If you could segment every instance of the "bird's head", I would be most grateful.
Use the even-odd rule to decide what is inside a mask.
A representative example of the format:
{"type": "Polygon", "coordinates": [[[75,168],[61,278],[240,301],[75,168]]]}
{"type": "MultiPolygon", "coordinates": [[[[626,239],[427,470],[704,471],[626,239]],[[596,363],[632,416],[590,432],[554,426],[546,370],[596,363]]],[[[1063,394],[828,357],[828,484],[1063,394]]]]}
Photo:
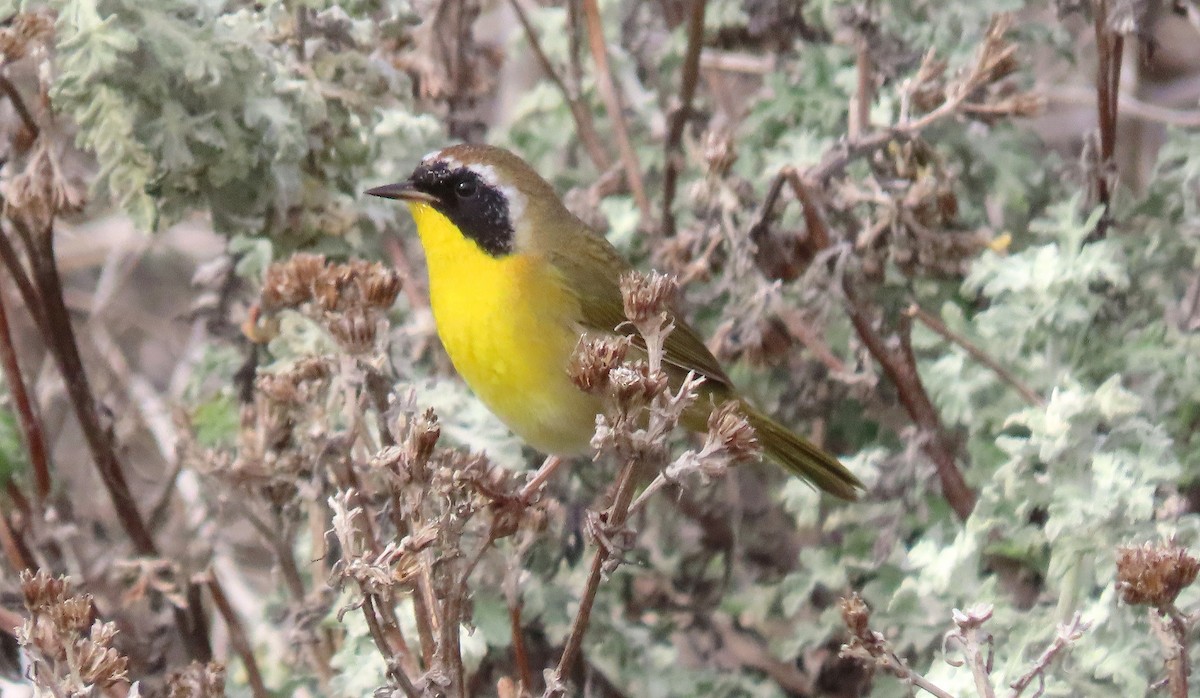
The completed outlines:
{"type": "Polygon", "coordinates": [[[551,186],[519,157],[504,149],[485,145],[464,144],[448,147],[425,156],[407,180],[369,190],[366,194],[405,201],[412,207],[429,206],[448,219],[463,233],[489,255],[499,257],[527,249],[533,244],[532,238],[539,229],[545,229],[555,216],[568,214],[551,186]]]}

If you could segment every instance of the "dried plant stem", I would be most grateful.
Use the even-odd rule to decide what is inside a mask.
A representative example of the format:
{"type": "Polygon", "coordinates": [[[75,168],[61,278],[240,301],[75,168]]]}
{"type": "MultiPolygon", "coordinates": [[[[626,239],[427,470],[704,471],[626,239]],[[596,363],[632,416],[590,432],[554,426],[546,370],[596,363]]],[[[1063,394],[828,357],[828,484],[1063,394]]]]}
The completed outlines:
{"type": "Polygon", "coordinates": [[[590,110],[579,94],[578,85],[569,86],[557,72],[542,47],[535,30],[521,6],[520,0],[510,0],[510,4],[523,28],[532,52],[544,72],[561,92],[572,115],[582,143],[594,165],[601,172],[608,170],[612,164],[611,160],[596,129],[590,110]]]}
{"type": "Polygon", "coordinates": [[[1088,628],[1088,624],[1083,622],[1081,614],[1076,612],[1070,622],[1058,625],[1058,633],[1054,640],[1039,657],[1028,671],[1010,684],[1011,691],[1008,698],[1019,698],[1036,678],[1039,682],[1040,689],[1034,694],[1033,698],[1038,698],[1043,694],[1045,672],[1057,656],[1081,637],[1084,631],[1088,628]]]}
{"type": "Polygon", "coordinates": [[[700,58],[703,40],[706,0],[692,0],[687,20],[687,46],[685,52],[678,102],[669,113],[669,124],[664,148],[665,162],[663,181],[662,218],[661,231],[664,236],[673,236],[675,232],[675,219],[672,209],[677,187],[678,176],[683,165],[682,161],[681,142],[684,129],[690,116],[699,75],[700,58]]]}
{"type": "MultiPolygon", "coordinates": [[[[561,695],[564,678],[577,660],[590,619],[590,615],[604,571],[605,564],[614,551],[601,542],[593,558],[591,570],[559,662],[554,672],[554,679],[547,688],[546,697],[561,695]]],[[[625,524],[634,493],[640,462],[634,458],[625,463],[620,474],[612,504],[605,513],[603,520],[606,526],[616,529],[625,524]]],[[[649,352],[652,357],[655,352],[649,352]]]]}
{"type": "Polygon", "coordinates": [[[47,447],[40,417],[27,391],[12,338],[3,289],[0,287],[0,361],[3,365],[5,380],[13,400],[20,423],[34,479],[34,501],[39,508],[44,505],[52,487],[47,447]]]}
{"type": "Polygon", "coordinates": [[[548,456],[543,463],[521,490],[518,499],[525,504],[531,503],[546,483],[557,471],[565,461],[559,456],[548,456]]]}
{"type": "Polygon", "coordinates": [[[231,645],[242,661],[252,693],[255,698],[266,698],[271,695],[266,688],[251,646],[236,612],[229,602],[220,583],[210,571],[207,581],[207,586],[214,606],[221,615],[228,630],[231,645]]]}
{"type": "Polygon", "coordinates": [[[1190,661],[1188,649],[1188,622],[1181,612],[1172,605],[1166,608],[1153,608],[1149,610],[1149,615],[1151,626],[1163,649],[1167,671],[1166,683],[1171,698],[1186,698],[1189,694],[1190,661]]]}
{"type": "Polygon", "coordinates": [[[856,62],[856,90],[850,104],[848,130],[848,136],[851,141],[858,140],[861,135],[870,129],[870,109],[873,99],[872,89],[873,83],[872,64],[866,37],[859,35],[856,62]]]}
{"type": "MultiPolygon", "coordinates": [[[[157,547],[140,514],[117,457],[109,434],[101,424],[69,315],[63,299],[63,290],[54,253],[52,230],[48,227],[34,235],[25,234],[34,242],[34,249],[29,249],[35,280],[47,322],[47,342],[58,366],[73,408],[104,485],[112,499],[117,516],[139,555],[158,557],[157,547]]],[[[13,219],[19,229],[22,224],[13,219]]]]}
{"type": "Polygon", "coordinates": [[[369,632],[377,648],[387,663],[387,674],[400,688],[408,698],[419,698],[422,694],[415,686],[405,673],[396,657],[396,652],[385,636],[376,611],[380,601],[374,594],[366,594],[362,603],[362,612],[367,623],[369,632]]]}
{"type": "Polygon", "coordinates": [[[621,159],[632,195],[644,220],[648,221],[652,214],[636,153],[629,134],[621,98],[611,73],[600,13],[597,0],[582,0],[584,23],[588,34],[589,46],[596,68],[597,85],[613,126],[621,159]]]}
{"type": "MultiPolygon", "coordinates": [[[[1126,117],[1183,128],[1200,128],[1200,111],[1177,109],[1147,102],[1127,94],[1118,96],[1118,111],[1126,117]]],[[[1056,84],[1054,91],[1046,95],[1049,101],[1067,105],[1093,105],[1100,104],[1098,90],[1056,84]]]]}
{"type": "Polygon", "coordinates": [[[532,685],[533,676],[525,640],[522,621],[523,602],[519,598],[509,605],[510,623],[512,638],[514,658],[518,669],[521,686],[527,692],[532,685]]]}
{"type": "Polygon", "coordinates": [[[949,329],[940,319],[924,310],[918,305],[914,303],[906,310],[907,314],[915,318],[930,329],[949,341],[959,345],[974,359],[990,369],[1003,381],[1016,390],[1031,406],[1045,406],[1045,401],[1035,392],[988,354],[972,342],[949,329]]]}
{"type": "Polygon", "coordinates": [[[910,340],[911,318],[902,316],[898,332],[899,350],[891,349],[876,330],[870,318],[872,311],[863,299],[857,297],[850,285],[845,286],[849,301],[851,321],[864,344],[896,387],[901,402],[911,418],[923,434],[922,448],[933,462],[939,477],[944,497],[961,520],[966,520],[975,506],[976,495],[967,485],[957,464],[951,439],[944,429],[939,416],[920,378],[910,340]]]}
{"type": "Polygon", "coordinates": [[[16,87],[7,76],[0,74],[0,90],[8,99],[21,119],[23,124],[33,138],[39,136],[40,130],[36,122],[16,87]]]}
{"type": "Polygon", "coordinates": [[[6,233],[0,230],[0,259],[15,284],[27,311],[30,315],[42,336],[48,340],[49,333],[46,321],[42,312],[42,305],[37,291],[34,287],[21,261],[20,256],[6,233]]]}
{"type": "Polygon", "coordinates": [[[1098,0],[1093,7],[1095,37],[1098,54],[1097,74],[1096,78],[1098,122],[1100,145],[1100,161],[1096,177],[1097,197],[1100,204],[1107,206],[1111,200],[1110,181],[1110,172],[1115,154],[1119,100],[1119,88],[1123,48],[1123,37],[1108,26],[1109,0],[1098,0]]]}
{"type": "Polygon", "coordinates": [[[7,608],[0,606],[0,631],[11,637],[16,637],[15,629],[24,624],[25,620],[21,615],[7,608]]]}
{"type": "Polygon", "coordinates": [[[13,571],[34,570],[38,567],[30,552],[14,530],[7,515],[0,513],[0,546],[9,562],[10,567],[13,571]]]}

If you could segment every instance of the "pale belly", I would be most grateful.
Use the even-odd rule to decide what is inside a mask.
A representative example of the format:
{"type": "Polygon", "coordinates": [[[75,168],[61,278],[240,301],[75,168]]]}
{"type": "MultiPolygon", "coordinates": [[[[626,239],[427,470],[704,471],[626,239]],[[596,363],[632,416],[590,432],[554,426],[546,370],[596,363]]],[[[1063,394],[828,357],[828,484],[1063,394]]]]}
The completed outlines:
{"type": "Polygon", "coordinates": [[[431,285],[431,302],[440,337],[457,371],[486,405],[529,445],[548,454],[571,455],[587,449],[600,403],[574,386],[566,369],[578,339],[576,301],[538,263],[525,258],[515,257],[476,267],[471,274],[434,275],[431,285]]]}

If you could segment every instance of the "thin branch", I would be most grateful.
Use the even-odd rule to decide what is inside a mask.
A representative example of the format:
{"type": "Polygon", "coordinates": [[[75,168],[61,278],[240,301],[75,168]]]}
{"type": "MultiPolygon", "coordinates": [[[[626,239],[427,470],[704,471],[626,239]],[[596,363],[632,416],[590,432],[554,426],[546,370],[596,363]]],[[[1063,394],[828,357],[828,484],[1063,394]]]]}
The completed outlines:
{"type": "Polygon", "coordinates": [[[597,84],[614,129],[621,159],[632,194],[644,221],[649,221],[652,213],[636,154],[629,133],[622,102],[611,72],[601,18],[597,0],[581,0],[584,20],[589,40],[589,47],[596,66],[597,84]]]}
{"type": "Polygon", "coordinates": [[[1123,45],[1123,37],[1108,27],[1108,0],[1100,0],[1094,4],[1094,30],[1098,54],[1097,75],[1096,73],[1098,125],[1100,144],[1100,160],[1096,174],[1097,197],[1100,204],[1108,206],[1111,196],[1110,168],[1115,154],[1119,100],[1119,87],[1123,45]]]}
{"type": "MultiPolygon", "coordinates": [[[[896,387],[900,400],[912,420],[924,434],[922,448],[935,464],[944,496],[959,517],[964,520],[970,515],[975,503],[975,494],[967,485],[957,464],[952,443],[920,378],[910,340],[911,317],[901,316],[898,335],[900,349],[892,350],[874,327],[871,318],[874,309],[861,297],[848,276],[843,281],[850,319],[863,343],[896,387]]],[[[810,226],[809,234],[816,240],[828,241],[832,239],[822,206],[804,178],[786,168],[783,177],[793,188],[797,197],[804,204],[806,224],[810,226]]]]}
{"type": "Polygon", "coordinates": [[[1080,613],[1076,612],[1069,623],[1059,624],[1057,634],[1055,638],[1034,663],[1030,670],[1010,683],[1011,692],[1008,698],[1019,698],[1036,678],[1039,683],[1039,690],[1030,698],[1040,698],[1044,690],[1045,673],[1056,657],[1082,637],[1083,633],[1088,629],[1089,624],[1083,621],[1080,613]]]}
{"type": "Polygon", "coordinates": [[[973,358],[993,371],[999,378],[1017,391],[1032,406],[1045,406],[1045,400],[973,342],[949,329],[940,319],[924,310],[914,302],[905,312],[918,320],[927,327],[949,341],[960,346],[973,358]]]}
{"type": "MultiPolygon", "coordinates": [[[[158,549],[139,512],[112,443],[111,435],[101,424],[97,408],[82,361],[70,316],[63,299],[63,289],[54,252],[52,230],[48,227],[34,236],[27,229],[22,235],[33,240],[34,249],[28,250],[49,333],[48,346],[57,363],[73,408],[102,481],[112,500],[119,521],[139,554],[150,557],[158,557],[158,549]]],[[[10,220],[19,230],[26,226],[13,216],[10,220]]]]}
{"type": "Polygon", "coordinates": [[[557,72],[540,44],[535,30],[521,6],[520,0],[510,0],[511,5],[524,30],[532,52],[544,72],[556,86],[562,94],[575,122],[577,130],[583,145],[594,165],[601,173],[607,170],[613,165],[598,133],[590,110],[579,94],[577,89],[572,89],[557,72]]]}
{"type": "Polygon", "coordinates": [[[375,595],[367,594],[364,598],[362,605],[362,612],[367,623],[369,632],[377,648],[387,663],[387,674],[401,689],[408,698],[418,698],[422,695],[402,669],[393,649],[386,638],[382,630],[381,623],[375,611],[375,595]]]}
{"type": "Polygon", "coordinates": [[[39,135],[40,131],[36,122],[16,87],[7,76],[0,74],[0,91],[7,97],[32,137],[35,138],[39,135]]]}
{"type": "Polygon", "coordinates": [[[34,286],[21,261],[20,256],[5,232],[0,229],[0,260],[14,282],[27,310],[45,341],[49,342],[49,331],[42,310],[42,304],[37,291],[34,286]]]}
{"type": "Polygon", "coordinates": [[[873,99],[873,72],[867,37],[860,34],[858,38],[858,45],[856,60],[856,90],[850,104],[848,128],[848,136],[851,141],[855,141],[870,129],[870,109],[873,99]]]}
{"type": "MultiPolygon", "coordinates": [[[[564,680],[578,658],[605,566],[613,552],[608,544],[600,543],[593,559],[590,573],[559,662],[546,690],[546,697],[562,695],[564,680]]],[[[629,459],[624,465],[619,477],[613,503],[605,513],[603,520],[606,526],[617,529],[625,524],[634,493],[640,462],[636,459],[629,459]]]]}
{"type": "Polygon", "coordinates": [[[216,577],[210,571],[206,583],[214,606],[221,615],[228,631],[230,643],[242,661],[252,693],[255,698],[266,698],[272,694],[266,688],[251,646],[236,612],[231,605],[216,577]]]}
{"type": "Polygon", "coordinates": [[[37,569],[37,565],[30,552],[11,525],[6,514],[0,513],[0,546],[9,562],[11,570],[18,572],[25,569],[32,570],[37,569]]]}
{"type": "Polygon", "coordinates": [[[524,691],[528,692],[532,686],[533,676],[525,641],[521,615],[524,603],[519,599],[509,605],[510,623],[515,663],[518,669],[520,683],[524,691]]]}
{"type": "Polygon", "coordinates": [[[1168,608],[1149,608],[1150,623],[1155,635],[1159,641],[1166,659],[1167,676],[1166,682],[1171,698],[1187,698],[1189,691],[1190,664],[1187,619],[1171,604],[1168,608]]]}
{"type": "Polygon", "coordinates": [[[678,101],[669,114],[669,124],[664,149],[665,168],[663,178],[663,198],[661,231],[664,236],[669,237],[675,235],[675,219],[672,209],[676,192],[679,173],[682,167],[681,141],[684,129],[692,111],[692,104],[696,90],[703,39],[706,0],[692,0],[687,23],[687,41],[678,101]]]}
{"type": "Polygon", "coordinates": [[[52,486],[48,454],[41,419],[27,391],[12,338],[3,291],[0,287],[0,361],[3,365],[4,375],[18,415],[29,459],[34,475],[34,496],[37,507],[41,508],[48,497],[52,486]]]}
{"type": "MultiPolygon", "coordinates": [[[[1118,98],[1118,109],[1124,116],[1181,128],[1200,128],[1200,111],[1176,109],[1143,101],[1131,95],[1121,94],[1118,98]]],[[[1045,95],[1049,101],[1072,105],[1096,105],[1099,100],[1097,91],[1093,89],[1062,85],[1045,95]]]]}

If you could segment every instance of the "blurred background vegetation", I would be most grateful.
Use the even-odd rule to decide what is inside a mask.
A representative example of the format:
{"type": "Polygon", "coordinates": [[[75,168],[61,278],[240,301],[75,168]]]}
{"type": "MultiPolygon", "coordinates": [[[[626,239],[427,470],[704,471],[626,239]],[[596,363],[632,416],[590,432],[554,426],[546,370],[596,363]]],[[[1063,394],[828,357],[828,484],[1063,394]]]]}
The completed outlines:
{"type": "Polygon", "coordinates": [[[0,193],[3,197],[0,345],[5,372],[0,418],[0,614],[6,695],[213,695],[524,695],[655,696],[1144,695],[1186,696],[1197,608],[1195,546],[1200,528],[1200,7],[1195,1],[877,2],[858,0],[382,0],[241,2],[212,0],[0,2],[0,193]],[[837,454],[869,487],[859,503],[835,502],[765,466],[741,466],[714,480],[675,483],[636,512],[617,564],[600,587],[580,656],[554,676],[596,547],[587,512],[601,510],[617,471],[611,457],[573,463],[531,515],[505,529],[500,505],[479,483],[514,488],[540,462],[484,410],[456,378],[434,334],[420,249],[404,211],[360,192],[404,177],[426,152],[462,139],[507,146],[534,164],[578,214],[638,264],[678,276],[682,307],[753,401],[837,454]],[[434,464],[402,481],[387,474],[399,462],[434,464]],[[450,617],[455,633],[424,624],[450,617]]]}

